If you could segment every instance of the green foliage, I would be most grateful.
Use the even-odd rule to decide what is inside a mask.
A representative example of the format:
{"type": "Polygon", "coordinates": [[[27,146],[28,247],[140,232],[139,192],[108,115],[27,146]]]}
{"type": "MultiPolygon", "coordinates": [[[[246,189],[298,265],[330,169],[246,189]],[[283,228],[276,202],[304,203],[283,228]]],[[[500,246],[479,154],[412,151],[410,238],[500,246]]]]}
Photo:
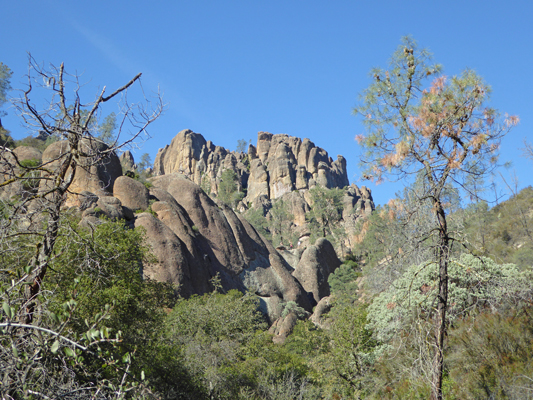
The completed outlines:
{"type": "Polygon", "coordinates": [[[465,236],[473,251],[481,255],[494,258],[498,262],[513,262],[523,269],[533,267],[533,226],[531,220],[533,208],[533,187],[526,187],[506,201],[490,209],[485,202],[474,203],[468,206],[464,212],[465,224],[465,236]]]}
{"type": "Polygon", "coordinates": [[[269,231],[271,232],[274,245],[282,245],[295,244],[297,238],[292,229],[294,217],[289,211],[289,204],[282,198],[272,201],[272,207],[269,212],[268,217],[268,221],[269,231]]]}
{"type": "Polygon", "coordinates": [[[46,139],[44,139],[40,136],[36,137],[30,135],[20,140],[15,141],[16,147],[23,146],[34,147],[42,152],[47,148],[49,144],[58,140],[58,138],[54,136],[50,136],[46,139]]]}
{"type": "Polygon", "coordinates": [[[116,115],[113,111],[112,113],[105,117],[103,122],[97,126],[96,132],[96,137],[105,143],[109,145],[113,144],[116,139],[114,131],[115,131],[117,127],[116,115]]]}
{"type": "Polygon", "coordinates": [[[245,139],[240,139],[237,141],[237,145],[236,150],[238,153],[242,153],[246,152],[248,143],[245,139]]]}
{"type": "Polygon", "coordinates": [[[209,176],[204,172],[202,172],[201,177],[201,181],[200,186],[205,193],[210,196],[211,194],[211,182],[209,176]]]}
{"type": "Polygon", "coordinates": [[[255,296],[234,290],[230,290],[227,294],[223,294],[215,292],[200,296],[193,296],[188,299],[179,298],[167,321],[168,329],[171,333],[170,339],[183,343],[194,338],[204,338],[215,341],[234,340],[240,343],[246,342],[261,325],[264,321],[258,309],[258,301],[255,296]]]}
{"type": "Polygon", "coordinates": [[[218,197],[226,204],[233,208],[242,200],[245,196],[243,192],[238,191],[238,176],[232,169],[227,169],[222,172],[220,182],[218,186],[218,197]]]}
{"type": "MultiPolygon", "coordinates": [[[[15,326],[9,330],[0,329],[0,361],[5,379],[2,394],[26,399],[27,389],[45,394],[63,395],[88,381],[95,382],[94,388],[104,396],[108,394],[111,387],[124,389],[132,387],[132,380],[140,377],[142,365],[151,366],[144,358],[153,346],[149,345],[156,326],[161,325],[164,314],[162,306],[169,306],[174,291],[167,285],[143,282],[139,272],[139,262],[148,258],[147,248],[143,245],[141,232],[124,229],[123,225],[116,223],[104,223],[90,232],[76,227],[79,220],[66,213],[70,221],[61,225],[55,248],[57,252],[51,259],[47,280],[42,283],[40,295],[36,299],[34,329],[18,330],[15,326]],[[130,376],[123,376],[128,369],[130,376]],[[136,364],[132,365],[134,353],[136,364]]],[[[20,283],[22,276],[32,273],[31,259],[38,247],[39,236],[27,234],[0,242],[0,265],[10,265],[9,270],[0,268],[0,284],[4,315],[0,315],[0,323],[10,320],[15,324],[22,320],[28,306],[20,303],[24,287],[20,288],[13,284],[15,276],[20,283]]],[[[144,368],[147,376],[151,378],[150,368],[144,368]]]]}
{"type": "Polygon", "coordinates": [[[342,189],[332,188],[334,189],[328,189],[320,186],[316,186],[309,190],[311,197],[311,209],[306,215],[306,219],[310,225],[312,234],[311,241],[313,242],[318,237],[328,238],[332,243],[343,245],[344,241],[344,234],[343,230],[339,224],[342,218],[343,205],[342,201],[344,193],[342,189]]]}
{"type": "Polygon", "coordinates": [[[361,275],[360,269],[355,261],[348,259],[331,274],[329,275],[328,280],[330,287],[331,294],[334,296],[336,303],[340,303],[345,302],[352,303],[356,301],[358,288],[356,281],[361,275]]]}
{"type": "Polygon", "coordinates": [[[383,349],[373,337],[372,332],[367,326],[367,305],[358,302],[354,304],[347,304],[335,306],[330,314],[333,321],[328,334],[331,340],[331,355],[335,373],[343,380],[342,388],[345,393],[351,393],[354,397],[363,395],[371,387],[365,388],[365,384],[376,360],[382,355],[383,349]]]}
{"type": "Polygon", "coordinates": [[[211,398],[236,398],[241,384],[245,384],[252,379],[248,371],[234,361],[244,358],[246,345],[253,340],[256,332],[265,328],[262,315],[258,310],[258,300],[254,295],[244,294],[232,289],[226,295],[214,292],[201,296],[193,296],[188,299],[179,299],[173,310],[168,316],[165,326],[167,338],[173,345],[183,349],[185,367],[190,373],[204,388],[211,398]]]}
{"type": "Polygon", "coordinates": [[[290,313],[294,313],[298,319],[302,319],[308,316],[308,314],[303,308],[298,306],[296,302],[292,301],[288,301],[287,303],[283,304],[283,309],[281,315],[282,318],[284,318],[290,313]]]}
{"type": "MultiPolygon", "coordinates": [[[[0,62],[0,107],[2,107],[7,100],[7,93],[12,89],[10,84],[10,80],[12,76],[12,72],[8,66],[0,62]]],[[[0,118],[6,114],[4,111],[0,111],[0,118]]]]}
{"type": "Polygon", "coordinates": [[[245,219],[263,236],[268,240],[272,242],[272,238],[267,219],[263,213],[263,208],[258,207],[256,208],[250,208],[243,214],[245,219]]]}
{"type": "MultiPolygon", "coordinates": [[[[121,332],[122,341],[115,351],[114,358],[121,357],[126,354],[135,354],[135,361],[131,372],[139,377],[143,369],[148,380],[157,379],[153,374],[159,366],[153,364],[151,358],[156,349],[153,343],[161,333],[160,328],[166,315],[164,309],[172,306],[174,293],[172,287],[167,284],[143,280],[139,266],[153,259],[144,243],[144,231],[127,229],[122,222],[105,222],[88,231],[73,226],[58,238],[57,246],[62,250],[61,255],[54,260],[47,287],[56,288],[56,294],[50,305],[50,310],[55,313],[59,313],[63,303],[71,299],[76,300],[76,307],[69,319],[68,325],[74,334],[81,335],[88,329],[86,321],[109,307],[105,325],[113,332],[121,332]]],[[[101,368],[99,360],[93,360],[95,369],[101,368]]],[[[108,373],[110,378],[116,372],[110,367],[108,373]]]]}
{"type": "MultiPolygon", "coordinates": [[[[459,259],[451,259],[448,272],[449,278],[449,302],[447,320],[452,323],[464,317],[486,308],[497,308],[504,299],[514,298],[518,299],[530,292],[531,271],[521,271],[513,264],[497,264],[490,258],[480,258],[464,253],[459,259]]],[[[435,315],[434,305],[436,301],[438,284],[438,271],[435,264],[428,263],[423,265],[412,266],[400,277],[394,281],[390,288],[375,298],[369,309],[370,320],[369,327],[374,330],[378,339],[385,342],[389,341],[401,331],[410,329],[409,324],[419,318],[432,319],[435,315]]]]}
{"type": "Polygon", "coordinates": [[[24,160],[20,161],[20,165],[25,171],[24,176],[22,182],[24,190],[31,191],[36,191],[39,185],[40,181],[41,172],[37,169],[41,164],[39,160],[35,159],[24,160]]]}
{"type": "Polygon", "coordinates": [[[14,149],[16,146],[14,139],[11,136],[9,131],[5,129],[0,125],[0,146],[5,147],[12,149],[14,149]]]}
{"type": "Polygon", "coordinates": [[[137,164],[137,168],[139,171],[143,171],[147,169],[152,167],[152,163],[150,155],[147,153],[143,153],[141,157],[141,161],[137,164]]]}
{"type": "Polygon", "coordinates": [[[477,316],[460,321],[451,333],[449,356],[450,374],[454,383],[452,389],[457,398],[485,399],[489,398],[508,399],[529,399],[533,390],[533,382],[531,378],[533,371],[533,323],[530,304],[526,309],[511,309],[501,313],[485,312],[477,316]]]}

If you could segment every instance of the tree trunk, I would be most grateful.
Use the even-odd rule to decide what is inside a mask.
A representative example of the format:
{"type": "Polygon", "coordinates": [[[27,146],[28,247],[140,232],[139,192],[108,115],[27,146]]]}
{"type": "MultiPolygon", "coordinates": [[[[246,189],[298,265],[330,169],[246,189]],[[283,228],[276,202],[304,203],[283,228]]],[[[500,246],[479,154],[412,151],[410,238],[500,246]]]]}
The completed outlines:
{"type": "Polygon", "coordinates": [[[446,216],[440,200],[437,200],[435,205],[439,228],[438,258],[439,264],[439,289],[436,324],[436,347],[433,365],[432,377],[431,400],[443,400],[442,388],[442,384],[444,360],[443,352],[444,348],[444,340],[446,333],[446,316],[448,296],[448,270],[449,248],[449,238],[448,234],[446,216]]]}
{"type": "Polygon", "coordinates": [[[26,312],[24,318],[25,324],[32,324],[34,316],[37,298],[41,290],[41,284],[46,274],[59,232],[61,209],[64,200],[64,196],[68,190],[75,174],[77,162],[72,153],[76,151],[80,139],[76,137],[70,140],[70,150],[55,175],[47,178],[54,186],[49,194],[44,193],[41,199],[44,208],[41,210],[48,214],[46,230],[37,246],[37,252],[31,262],[33,269],[27,280],[29,284],[25,289],[25,296],[26,312]]]}

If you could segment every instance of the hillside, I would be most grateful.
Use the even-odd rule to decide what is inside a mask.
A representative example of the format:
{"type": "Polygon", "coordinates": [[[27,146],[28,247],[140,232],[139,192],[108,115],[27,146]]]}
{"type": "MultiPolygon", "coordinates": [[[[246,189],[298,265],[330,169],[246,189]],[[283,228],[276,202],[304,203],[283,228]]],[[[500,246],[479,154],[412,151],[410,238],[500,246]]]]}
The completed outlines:
{"type": "MultiPolygon", "coordinates": [[[[105,344],[95,353],[63,347],[64,358],[73,377],[70,381],[49,378],[51,393],[59,393],[61,387],[80,388],[78,379],[101,379],[101,370],[82,357],[110,360],[105,374],[116,381],[123,375],[112,358],[122,358],[134,376],[147,379],[139,388],[140,398],[247,398],[385,398],[425,396],[429,393],[424,374],[431,360],[425,356],[415,359],[420,329],[432,330],[424,321],[402,311],[409,308],[405,301],[416,301],[419,312],[429,314],[436,281],[432,268],[422,262],[430,247],[405,247],[406,227],[397,215],[402,199],[374,210],[371,194],[364,186],[335,187],[335,162],[325,163],[314,174],[296,164],[285,142],[307,143],[285,135],[268,137],[285,151],[263,152],[265,163],[254,156],[255,146],[245,155],[219,148],[190,131],[183,131],[159,153],[154,170],[138,167],[127,151],[119,158],[102,143],[82,142],[87,154],[106,154],[105,158],[90,158],[74,173],[69,192],[65,193],[56,252],[51,256],[49,277],[38,300],[39,309],[52,318],[46,325],[67,335],[98,335],[105,344]],[[249,196],[257,185],[247,167],[248,160],[264,168],[264,194],[249,196]],[[306,171],[307,187],[298,187],[297,170],[306,171]],[[281,178],[272,165],[284,165],[292,172],[281,178]],[[121,336],[115,344],[105,325],[121,336]],[[197,160],[194,149],[197,142],[203,143],[197,160]],[[161,167],[162,160],[179,171],[161,167]],[[275,191],[284,186],[284,194],[275,191]]],[[[490,209],[484,202],[456,209],[449,216],[452,229],[460,229],[465,247],[456,246],[450,272],[452,282],[448,354],[449,396],[477,393],[483,385],[493,392],[506,384],[507,398],[522,398],[524,382],[516,383],[516,377],[530,374],[532,333],[530,315],[532,247],[530,232],[533,204],[533,189],[527,188],[490,209]],[[481,353],[514,361],[495,364],[478,357],[481,353]],[[507,350],[507,339],[516,343],[516,351],[507,350]],[[465,255],[467,247],[481,259],[465,255]],[[478,371],[490,368],[488,376],[478,371]]],[[[23,146],[1,152],[3,232],[1,255],[3,287],[25,271],[36,237],[27,234],[41,230],[40,204],[34,201],[54,187],[49,177],[69,146],[58,140],[39,149],[23,146]]],[[[24,315],[18,297],[4,296],[2,324],[14,324],[16,314],[24,315]]],[[[3,347],[0,359],[15,383],[20,381],[14,347],[3,347]]],[[[31,364],[46,371],[57,371],[56,367],[41,361],[31,364]]],[[[40,386],[38,375],[24,378],[40,386]]],[[[45,351],[58,351],[51,341],[45,351]]]]}

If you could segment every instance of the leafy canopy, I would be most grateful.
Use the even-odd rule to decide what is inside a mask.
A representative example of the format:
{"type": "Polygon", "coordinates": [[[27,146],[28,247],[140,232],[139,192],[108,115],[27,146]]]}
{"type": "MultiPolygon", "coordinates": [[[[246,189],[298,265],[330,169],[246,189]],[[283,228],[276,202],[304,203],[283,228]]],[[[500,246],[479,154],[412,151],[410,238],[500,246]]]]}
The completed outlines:
{"type": "MultiPolygon", "coordinates": [[[[468,316],[477,310],[482,310],[486,308],[495,308],[502,304],[502,300],[525,297],[530,290],[531,271],[520,271],[515,264],[497,264],[489,258],[479,258],[469,254],[463,254],[460,258],[451,260],[448,272],[450,278],[449,291],[449,306],[447,317],[449,321],[455,321],[460,317],[468,316]]],[[[390,340],[399,330],[408,330],[409,322],[421,316],[430,317],[435,313],[434,307],[438,294],[438,269],[435,263],[431,264],[413,265],[384,292],[375,299],[369,309],[370,322],[368,327],[375,331],[378,339],[385,341],[390,340]]]]}
{"type": "Polygon", "coordinates": [[[390,172],[401,175],[425,170],[429,180],[436,183],[449,176],[455,178],[462,173],[477,173],[491,170],[495,162],[500,139],[519,119],[515,116],[506,116],[503,122],[499,122],[500,115],[495,109],[485,106],[490,94],[490,88],[473,70],[466,70],[459,76],[447,77],[441,74],[442,66],[432,63],[430,53],[420,49],[412,38],[406,37],[393,55],[388,69],[375,68],[371,72],[374,81],[361,95],[361,105],[354,109],[354,113],[362,116],[367,134],[356,136],[356,140],[366,150],[362,162],[366,169],[363,178],[381,180],[383,175],[390,172]]]}
{"type": "MultiPolygon", "coordinates": [[[[11,90],[10,80],[12,75],[12,72],[8,66],[0,62],[0,108],[7,100],[7,92],[11,90]]],[[[0,111],[0,117],[5,115],[5,111],[0,111]]]]}

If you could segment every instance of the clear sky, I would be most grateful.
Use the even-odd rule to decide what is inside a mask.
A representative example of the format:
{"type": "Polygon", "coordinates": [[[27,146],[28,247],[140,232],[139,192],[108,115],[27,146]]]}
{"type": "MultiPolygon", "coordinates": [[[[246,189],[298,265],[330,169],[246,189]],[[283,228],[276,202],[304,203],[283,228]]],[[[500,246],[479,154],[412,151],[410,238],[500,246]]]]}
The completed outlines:
{"type": "MultiPolygon", "coordinates": [[[[454,0],[334,1],[270,0],[156,1],[114,0],[100,1],[7,0],[3,2],[0,29],[0,60],[13,70],[12,87],[22,89],[28,63],[28,51],[40,63],[64,64],[68,71],[81,73],[87,89],[122,86],[140,71],[145,91],[161,89],[167,106],[166,112],[151,128],[152,137],[135,156],[148,152],[153,160],[158,149],[169,143],[180,130],[189,128],[216,144],[234,150],[240,138],[256,142],[258,130],[310,139],[335,159],[339,153],[347,159],[350,182],[370,187],[377,205],[386,203],[401,186],[385,183],[378,186],[359,180],[358,147],[353,137],[364,131],[360,121],[351,113],[361,91],[370,84],[368,71],[374,66],[384,66],[403,35],[412,35],[422,47],[430,48],[436,62],[443,64],[445,75],[456,75],[466,68],[475,69],[493,88],[491,106],[520,117],[521,122],[502,143],[502,161],[512,161],[514,169],[501,171],[507,177],[515,170],[521,187],[533,185],[533,163],[521,157],[522,140],[533,142],[533,1],[454,0]]],[[[17,140],[27,135],[13,111],[7,108],[8,116],[1,120],[17,140]]]]}

